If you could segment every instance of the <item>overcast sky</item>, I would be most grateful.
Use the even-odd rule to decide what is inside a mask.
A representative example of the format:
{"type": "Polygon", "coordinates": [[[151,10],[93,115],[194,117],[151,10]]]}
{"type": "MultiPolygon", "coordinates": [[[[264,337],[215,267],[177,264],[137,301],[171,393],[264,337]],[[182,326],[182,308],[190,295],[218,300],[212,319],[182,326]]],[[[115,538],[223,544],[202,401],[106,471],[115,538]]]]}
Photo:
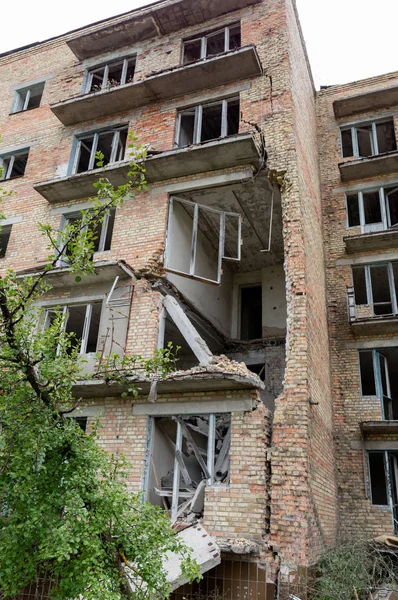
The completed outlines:
{"type": "MultiPolygon", "coordinates": [[[[398,0],[306,0],[297,0],[299,12],[316,86],[344,83],[393,71],[398,69],[398,51],[394,28],[398,20],[398,0]]],[[[148,1],[134,0],[63,0],[51,3],[46,0],[15,0],[2,3],[1,16],[0,53],[55,36],[96,21],[148,4],[148,1]]]]}

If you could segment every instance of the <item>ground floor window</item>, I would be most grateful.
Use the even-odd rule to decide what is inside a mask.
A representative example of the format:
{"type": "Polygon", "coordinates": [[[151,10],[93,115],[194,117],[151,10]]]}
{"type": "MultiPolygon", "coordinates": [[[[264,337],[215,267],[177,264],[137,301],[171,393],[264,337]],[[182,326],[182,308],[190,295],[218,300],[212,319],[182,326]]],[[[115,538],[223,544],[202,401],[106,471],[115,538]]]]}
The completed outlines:
{"type": "Polygon", "coordinates": [[[373,505],[384,506],[391,506],[392,512],[394,532],[398,533],[398,451],[369,451],[368,456],[370,481],[371,501],[373,505]]]}

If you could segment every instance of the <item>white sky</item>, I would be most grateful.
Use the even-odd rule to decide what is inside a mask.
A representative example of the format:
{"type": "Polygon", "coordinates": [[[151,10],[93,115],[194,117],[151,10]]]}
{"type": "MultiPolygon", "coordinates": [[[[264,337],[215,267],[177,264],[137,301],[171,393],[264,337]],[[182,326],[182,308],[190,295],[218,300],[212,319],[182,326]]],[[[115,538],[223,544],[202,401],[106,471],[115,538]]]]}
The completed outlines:
{"type": "MultiPolygon", "coordinates": [[[[395,29],[398,18],[398,0],[316,0],[297,0],[299,12],[316,86],[344,83],[393,71],[398,69],[398,52],[395,29]]],[[[47,0],[8,0],[1,9],[0,53],[6,51],[64,33],[68,31],[111,16],[149,4],[148,0],[64,0],[56,2],[47,0]]]]}

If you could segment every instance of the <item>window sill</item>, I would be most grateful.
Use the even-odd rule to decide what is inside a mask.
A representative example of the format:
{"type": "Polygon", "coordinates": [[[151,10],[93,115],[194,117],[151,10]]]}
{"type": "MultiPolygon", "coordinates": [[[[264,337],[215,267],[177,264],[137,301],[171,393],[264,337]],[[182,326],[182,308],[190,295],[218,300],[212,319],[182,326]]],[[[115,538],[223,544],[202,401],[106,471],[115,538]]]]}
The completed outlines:
{"type": "Polygon", "coordinates": [[[357,233],[358,229],[353,227],[348,230],[353,230],[353,234],[344,237],[344,241],[347,253],[364,252],[370,250],[374,250],[390,248],[396,248],[398,245],[398,229],[388,229],[380,231],[367,233],[357,233]]]}

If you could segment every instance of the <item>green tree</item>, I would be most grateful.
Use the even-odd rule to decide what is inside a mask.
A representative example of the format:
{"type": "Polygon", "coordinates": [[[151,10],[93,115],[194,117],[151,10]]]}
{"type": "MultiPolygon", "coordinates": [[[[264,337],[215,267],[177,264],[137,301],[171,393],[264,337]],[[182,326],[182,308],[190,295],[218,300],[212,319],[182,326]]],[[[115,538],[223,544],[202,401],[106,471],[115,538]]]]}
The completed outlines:
{"type": "MultiPolygon", "coordinates": [[[[168,595],[169,589],[162,561],[168,551],[181,553],[184,572],[191,580],[199,576],[198,565],[190,559],[189,551],[177,538],[166,513],[142,500],[142,495],[128,493],[126,485],[128,466],[123,458],[110,455],[98,445],[99,425],[86,434],[67,414],[77,405],[72,388],[81,375],[82,362],[73,335],[64,331],[61,313],[56,313],[48,327],[38,326],[42,319],[40,301],[51,288],[48,275],[62,256],[67,258],[69,268],[79,282],[94,271],[93,250],[98,226],[111,208],[120,206],[127,197],[131,201],[136,191],[145,188],[145,172],[142,166],[146,149],[135,145],[128,182],[115,189],[104,175],[95,183],[96,193],[91,210],[82,212],[81,219],[59,231],[43,224],[39,226],[48,243],[48,263],[38,275],[19,277],[11,270],[0,278],[0,588],[5,599],[15,596],[28,584],[45,573],[53,579],[52,597],[66,599],[105,600],[162,598],[168,595]]],[[[173,352],[170,347],[147,362],[136,356],[119,361],[115,356],[100,366],[101,370],[112,368],[108,376],[128,379],[129,372],[138,368],[164,375],[173,366],[173,352]]],[[[128,393],[135,395],[137,390],[128,385],[128,393]]],[[[103,165],[103,156],[98,155],[99,166],[103,165]]]]}

